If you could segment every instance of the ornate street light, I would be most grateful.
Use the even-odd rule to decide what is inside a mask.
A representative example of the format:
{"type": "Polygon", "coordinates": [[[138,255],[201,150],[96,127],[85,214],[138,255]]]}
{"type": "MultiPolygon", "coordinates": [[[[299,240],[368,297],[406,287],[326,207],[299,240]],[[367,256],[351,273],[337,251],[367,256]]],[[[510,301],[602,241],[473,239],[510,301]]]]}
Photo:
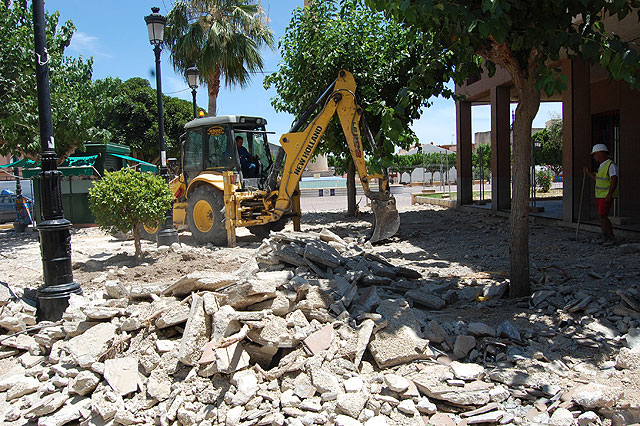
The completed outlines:
{"type": "Polygon", "coordinates": [[[199,84],[199,73],[198,69],[194,66],[187,69],[185,73],[186,75],[189,87],[192,89],[193,105],[193,110],[194,118],[198,118],[197,117],[196,90],[199,84]]]}
{"type": "MultiPolygon", "coordinates": [[[[160,46],[164,39],[164,31],[166,23],[166,18],[158,13],[160,9],[156,7],[152,7],[152,14],[145,17],[145,21],[147,25],[148,29],[150,43],[155,46],[154,49],[156,64],[156,77],[157,93],[159,140],[160,156],[161,161],[159,173],[165,180],[168,184],[170,180],[167,167],[166,148],[164,134],[163,109],[161,79],[161,73],[160,56],[161,50],[160,46]]],[[[157,235],[157,246],[170,245],[175,242],[178,242],[178,235],[173,225],[172,207],[165,214],[165,220],[160,225],[157,235]]]]}
{"type": "Polygon", "coordinates": [[[40,205],[42,220],[37,226],[40,237],[44,285],[38,289],[37,297],[38,301],[37,316],[38,320],[59,321],[69,304],[69,298],[72,293],[81,294],[82,292],[79,284],[73,281],[71,258],[71,222],[64,218],[61,191],[61,182],[62,174],[57,168],[58,159],[55,150],[52,121],[49,75],[49,59],[46,47],[44,8],[44,0],[33,0],[33,14],[35,45],[35,59],[41,148],[41,172],[38,179],[41,204],[40,205]]]}

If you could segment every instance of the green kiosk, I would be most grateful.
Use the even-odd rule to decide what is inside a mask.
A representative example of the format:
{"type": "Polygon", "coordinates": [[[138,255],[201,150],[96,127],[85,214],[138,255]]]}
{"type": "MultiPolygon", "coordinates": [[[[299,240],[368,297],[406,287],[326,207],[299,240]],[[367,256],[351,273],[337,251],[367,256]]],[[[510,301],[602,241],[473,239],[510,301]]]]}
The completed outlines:
{"type": "MultiPolygon", "coordinates": [[[[130,156],[130,150],[128,146],[114,143],[100,144],[96,143],[84,144],[85,152],[74,154],[66,159],[58,168],[63,174],[61,185],[64,214],[65,218],[75,225],[90,224],[95,223],[95,219],[89,208],[88,193],[94,182],[104,175],[105,171],[111,172],[126,167],[133,167],[141,171],[157,173],[157,166],[134,158],[130,156]]],[[[32,178],[34,182],[33,187],[35,204],[34,213],[36,223],[41,220],[39,204],[41,199],[37,182],[40,169],[34,162],[27,160],[23,167],[23,178],[32,178]]]]}

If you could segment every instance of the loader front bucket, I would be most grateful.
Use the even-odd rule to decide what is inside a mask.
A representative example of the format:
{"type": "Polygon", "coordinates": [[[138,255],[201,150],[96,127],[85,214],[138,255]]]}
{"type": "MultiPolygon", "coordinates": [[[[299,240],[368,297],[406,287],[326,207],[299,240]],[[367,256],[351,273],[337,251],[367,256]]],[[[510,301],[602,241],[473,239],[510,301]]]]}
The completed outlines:
{"type": "Polygon", "coordinates": [[[372,204],[371,206],[374,216],[374,227],[372,236],[369,242],[374,243],[389,238],[397,233],[400,225],[400,220],[398,211],[396,207],[396,199],[391,195],[390,198],[386,200],[372,200],[372,204]]]}

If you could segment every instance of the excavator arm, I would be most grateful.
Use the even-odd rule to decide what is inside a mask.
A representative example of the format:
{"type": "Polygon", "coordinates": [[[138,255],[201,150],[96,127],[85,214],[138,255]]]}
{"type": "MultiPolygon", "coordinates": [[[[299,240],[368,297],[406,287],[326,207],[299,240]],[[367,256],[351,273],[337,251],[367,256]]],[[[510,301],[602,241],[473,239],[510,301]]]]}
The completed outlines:
{"type": "Polygon", "coordinates": [[[335,81],[316,102],[294,125],[289,133],[283,135],[280,140],[284,155],[284,166],[282,153],[279,153],[267,186],[275,184],[274,174],[282,170],[282,176],[278,190],[273,191],[271,198],[276,200],[273,211],[274,219],[278,220],[282,215],[291,210],[293,197],[304,170],[323,136],[332,117],[337,113],[365,194],[372,202],[372,208],[374,215],[374,229],[370,241],[374,242],[391,237],[398,231],[400,221],[394,197],[390,193],[388,177],[386,174],[369,174],[366,165],[360,129],[360,123],[363,111],[356,101],[356,84],[351,72],[342,70],[335,81]],[[301,126],[322,103],[324,104],[319,114],[314,117],[304,129],[300,130],[301,126]],[[370,185],[372,179],[380,179],[379,191],[373,191],[370,185]]]}

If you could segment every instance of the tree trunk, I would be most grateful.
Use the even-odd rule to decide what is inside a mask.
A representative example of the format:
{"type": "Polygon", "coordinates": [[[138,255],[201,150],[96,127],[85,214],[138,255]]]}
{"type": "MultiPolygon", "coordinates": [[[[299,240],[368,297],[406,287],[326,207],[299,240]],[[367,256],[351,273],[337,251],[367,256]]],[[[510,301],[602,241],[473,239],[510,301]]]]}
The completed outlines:
{"type": "Polygon", "coordinates": [[[535,90],[535,76],[527,78],[521,75],[514,80],[519,99],[513,127],[514,138],[513,145],[513,196],[511,204],[510,229],[510,297],[521,297],[530,295],[529,256],[529,197],[530,175],[531,133],[532,123],[538,111],[540,102],[540,92],[535,90]]]}
{"type": "Polygon", "coordinates": [[[209,99],[208,106],[208,116],[217,116],[217,98],[219,94],[221,73],[220,69],[217,69],[212,76],[206,79],[207,82],[209,99]]]}
{"type": "Polygon", "coordinates": [[[347,209],[347,214],[351,216],[356,215],[356,189],[355,178],[356,170],[354,162],[350,160],[348,165],[347,174],[347,200],[348,204],[347,209]]]}
{"type": "Polygon", "coordinates": [[[134,239],[135,254],[135,258],[138,259],[141,257],[141,238],[139,225],[135,226],[134,226],[132,231],[134,239]]]}

